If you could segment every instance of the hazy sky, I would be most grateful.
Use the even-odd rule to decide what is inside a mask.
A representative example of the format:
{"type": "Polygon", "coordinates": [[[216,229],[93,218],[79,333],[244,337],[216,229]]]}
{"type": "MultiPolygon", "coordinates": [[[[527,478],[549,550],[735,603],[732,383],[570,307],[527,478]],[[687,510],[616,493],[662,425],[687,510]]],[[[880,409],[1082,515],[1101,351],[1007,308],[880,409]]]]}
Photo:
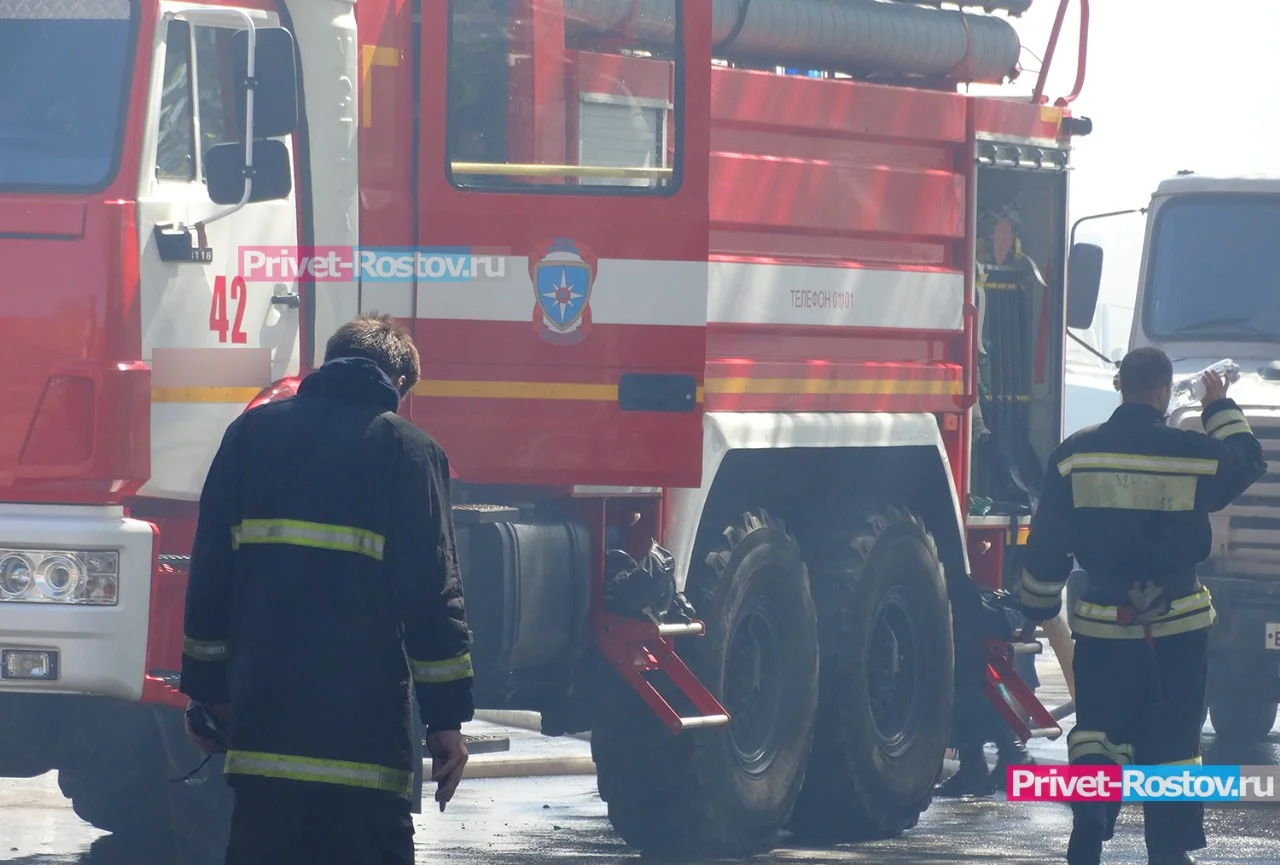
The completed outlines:
{"type": "MultiPolygon", "coordinates": [[[[1280,64],[1274,60],[1280,28],[1280,0],[1092,0],[1087,76],[1083,92],[1072,108],[1095,122],[1093,135],[1076,141],[1072,187],[1072,220],[1093,213],[1143,206],[1160,180],[1185,168],[1208,174],[1280,174],[1280,122],[1272,101],[1280,85],[1280,64]]],[[[1103,288],[1105,301],[1132,305],[1142,233],[1141,216],[1113,218],[1082,226],[1077,239],[1103,244],[1107,254],[1103,288]]],[[[1004,90],[1031,92],[1060,0],[1037,0],[1017,24],[1024,47],[1022,79],[1004,90]]],[[[1079,16],[1079,0],[1071,0],[1066,27],[1051,69],[1048,93],[1054,99],[1069,92],[1074,79],[1079,16]]]]}
{"type": "MultiPolygon", "coordinates": [[[[1160,180],[1186,168],[1204,174],[1280,174],[1280,120],[1271,100],[1280,87],[1280,64],[1274,59],[1280,28],[1280,0],[1091,0],[1087,78],[1073,111],[1094,120],[1094,134],[1076,141],[1073,162],[1071,217],[1144,206],[1160,180]]],[[[1133,304],[1143,232],[1142,216],[1126,216],[1083,225],[1076,239],[1102,244],[1106,252],[1102,292],[1102,302],[1129,308],[1133,304]]],[[[1035,0],[1029,12],[1016,22],[1024,46],[1022,78],[1000,91],[1012,94],[1032,91],[1060,0],[1035,0]]],[[[1050,73],[1048,95],[1053,99],[1069,93],[1075,76],[1080,0],[1071,0],[1067,21],[1050,73]]],[[[1127,340],[1127,321],[1116,321],[1114,337],[1127,340]]]]}

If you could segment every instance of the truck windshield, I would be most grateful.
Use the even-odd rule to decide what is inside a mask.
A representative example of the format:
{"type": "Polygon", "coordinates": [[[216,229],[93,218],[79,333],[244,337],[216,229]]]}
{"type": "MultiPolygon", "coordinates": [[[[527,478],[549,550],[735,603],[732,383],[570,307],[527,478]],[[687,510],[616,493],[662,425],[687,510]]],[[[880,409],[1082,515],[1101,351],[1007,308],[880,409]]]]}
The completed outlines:
{"type": "Polygon", "coordinates": [[[1280,234],[1280,195],[1230,195],[1197,195],[1168,201],[1157,212],[1144,305],[1145,329],[1152,338],[1197,340],[1280,341],[1280,269],[1275,265],[1276,244],[1280,234]]]}
{"type": "Polygon", "coordinates": [[[0,189],[38,191],[97,190],[107,185],[115,174],[121,142],[128,73],[133,57],[134,11],[131,0],[0,0],[0,189]]]}

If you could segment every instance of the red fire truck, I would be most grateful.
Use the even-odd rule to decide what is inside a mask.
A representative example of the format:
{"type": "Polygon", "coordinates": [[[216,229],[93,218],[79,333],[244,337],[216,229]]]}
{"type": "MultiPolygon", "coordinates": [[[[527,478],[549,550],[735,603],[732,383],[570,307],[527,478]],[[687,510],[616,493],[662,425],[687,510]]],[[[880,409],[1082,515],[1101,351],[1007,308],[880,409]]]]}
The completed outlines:
{"type": "MultiPolygon", "coordinates": [[[[226,424],[248,407],[292,395],[337,326],[362,311],[389,313],[413,328],[425,376],[402,410],[440,439],[451,458],[478,697],[484,707],[539,710],[546,735],[590,730],[601,795],[617,832],[639,848],[738,853],[768,845],[781,827],[827,838],[890,837],[912,826],[929,802],[945,748],[953,698],[952,594],[968,580],[993,589],[1016,561],[1045,457],[1060,435],[1068,258],[1066,222],[1070,140],[1091,127],[1068,109],[1083,83],[1084,37],[1075,91],[1053,104],[1041,94],[1069,2],[1064,0],[1033,97],[968,96],[966,83],[1001,84],[1016,76],[1021,46],[1012,20],[1031,0],[958,4],[844,0],[0,0],[0,150],[0,345],[6,358],[0,420],[0,777],[52,772],[82,819],[113,833],[209,855],[228,815],[225,785],[168,783],[199,762],[181,734],[180,664],[185,573],[203,477],[226,424]]],[[[1089,248],[1070,303],[1090,305],[1089,248]]]]}

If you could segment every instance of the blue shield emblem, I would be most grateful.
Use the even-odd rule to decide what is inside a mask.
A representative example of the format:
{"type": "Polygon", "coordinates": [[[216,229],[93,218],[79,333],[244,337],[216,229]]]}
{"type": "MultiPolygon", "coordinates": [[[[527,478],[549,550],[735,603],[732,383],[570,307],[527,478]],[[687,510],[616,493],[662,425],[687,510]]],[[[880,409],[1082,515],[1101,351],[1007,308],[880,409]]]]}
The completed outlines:
{"type": "Polygon", "coordinates": [[[565,261],[543,261],[535,264],[535,293],[546,324],[551,328],[560,332],[568,331],[580,321],[589,301],[591,289],[591,275],[589,266],[585,262],[565,261]]]}

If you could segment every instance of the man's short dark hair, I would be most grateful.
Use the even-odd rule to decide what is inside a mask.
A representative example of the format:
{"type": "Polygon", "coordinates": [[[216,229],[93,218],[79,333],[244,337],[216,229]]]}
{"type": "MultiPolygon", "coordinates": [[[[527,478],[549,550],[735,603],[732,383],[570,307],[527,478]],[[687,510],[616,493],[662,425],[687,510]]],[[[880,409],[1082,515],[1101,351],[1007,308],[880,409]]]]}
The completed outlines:
{"type": "Polygon", "coordinates": [[[394,381],[404,375],[405,381],[401,389],[402,396],[408,394],[420,379],[420,358],[410,334],[389,315],[368,314],[360,316],[338,329],[327,342],[324,361],[340,358],[364,358],[372,361],[394,381]]]}
{"type": "Polygon", "coordinates": [[[1170,359],[1162,350],[1154,347],[1143,347],[1131,351],[1123,358],[1119,371],[1120,387],[1122,398],[1126,401],[1146,402],[1156,395],[1159,390],[1172,384],[1173,371],[1170,359]]]}

